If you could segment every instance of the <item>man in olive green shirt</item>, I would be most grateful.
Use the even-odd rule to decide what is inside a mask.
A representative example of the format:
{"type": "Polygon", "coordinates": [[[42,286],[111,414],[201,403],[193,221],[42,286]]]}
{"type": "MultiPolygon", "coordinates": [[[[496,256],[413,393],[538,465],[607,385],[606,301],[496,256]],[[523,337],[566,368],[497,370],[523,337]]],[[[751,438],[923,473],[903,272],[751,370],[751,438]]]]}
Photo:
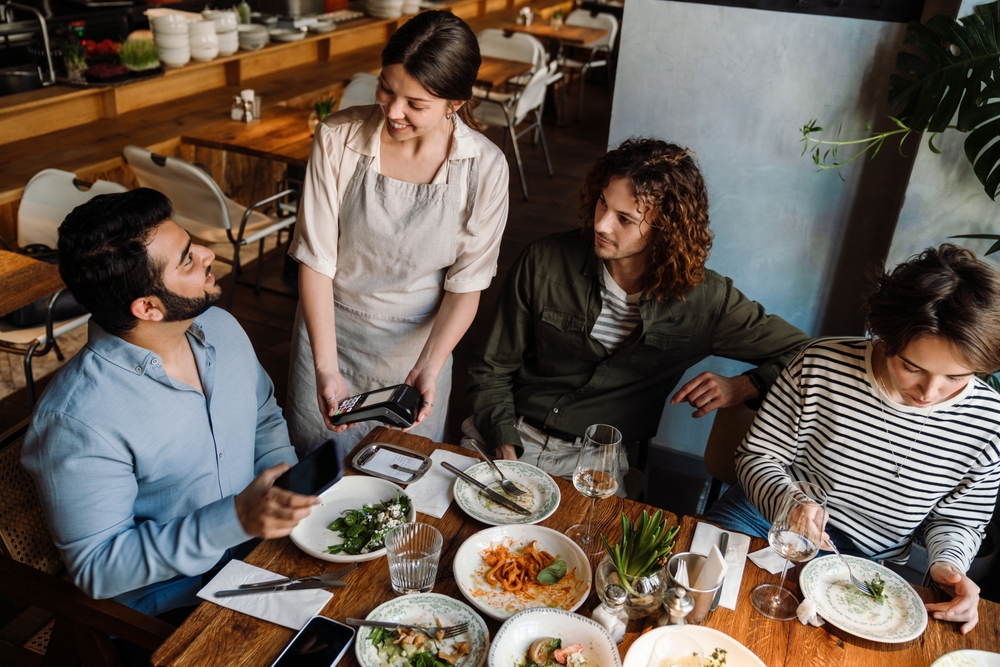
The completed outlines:
{"type": "Polygon", "coordinates": [[[582,199],[583,230],[553,235],[532,243],[511,267],[498,300],[493,327],[470,366],[473,415],[463,426],[464,435],[484,443],[497,457],[525,460],[557,476],[571,477],[577,458],[578,440],[592,423],[610,424],[620,430],[625,443],[655,436],[666,399],[686,370],[711,354],[755,364],[757,368],[730,379],[705,371],[683,386],[670,400],[674,404],[686,401],[696,408],[695,417],[745,402],[755,405],[809,337],[734,289],[732,281],[704,267],[711,243],[706,186],[689,151],[655,139],[629,140],[597,161],[586,179],[582,199]]]}

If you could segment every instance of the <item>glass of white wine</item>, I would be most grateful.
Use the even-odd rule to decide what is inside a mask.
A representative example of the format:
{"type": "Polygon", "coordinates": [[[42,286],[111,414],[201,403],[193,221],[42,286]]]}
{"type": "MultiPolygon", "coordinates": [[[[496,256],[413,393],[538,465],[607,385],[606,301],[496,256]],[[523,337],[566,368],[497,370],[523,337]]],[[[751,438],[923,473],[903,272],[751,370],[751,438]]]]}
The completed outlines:
{"type": "Polygon", "coordinates": [[[827,517],[825,508],[827,500],[825,492],[817,485],[805,482],[792,482],[783,496],[779,510],[770,527],[768,537],[771,547],[786,560],[779,585],[763,584],[752,590],[751,601],[755,609],[768,618],[784,621],[796,618],[796,612],[799,602],[795,594],[783,586],[789,561],[800,563],[808,561],[816,555],[823,538],[827,517]]]}
{"type": "Polygon", "coordinates": [[[591,499],[584,523],[573,525],[565,533],[578,544],[587,555],[593,555],[601,552],[601,545],[592,530],[593,509],[597,499],[609,497],[615,494],[618,488],[620,471],[619,464],[619,453],[622,437],[618,429],[608,425],[598,424],[588,427],[585,433],[578,461],[573,477],[574,486],[582,494],[591,499]]]}

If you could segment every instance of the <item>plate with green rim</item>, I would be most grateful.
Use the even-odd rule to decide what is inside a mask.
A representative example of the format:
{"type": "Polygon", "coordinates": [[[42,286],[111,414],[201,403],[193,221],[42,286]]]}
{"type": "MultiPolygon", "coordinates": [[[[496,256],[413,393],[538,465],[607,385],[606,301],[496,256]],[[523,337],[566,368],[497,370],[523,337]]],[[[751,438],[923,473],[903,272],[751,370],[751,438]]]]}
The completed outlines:
{"type": "Polygon", "coordinates": [[[950,652],[935,660],[930,667],[1000,667],[1000,654],[979,650],[963,649],[950,652]]]}
{"type": "Polygon", "coordinates": [[[518,461],[499,460],[495,462],[507,478],[529,493],[521,496],[514,496],[505,492],[495,471],[485,462],[471,466],[465,472],[495,492],[530,511],[531,515],[521,515],[490,499],[476,487],[461,478],[456,479],[454,493],[457,504],[469,516],[488,525],[495,526],[538,523],[550,517],[558,508],[561,498],[559,487],[548,473],[530,464],[518,461]]]}
{"type": "MultiPolygon", "coordinates": [[[[465,634],[457,636],[455,641],[467,641],[471,643],[469,656],[460,662],[461,667],[479,667],[485,661],[489,648],[489,631],[482,617],[470,607],[462,602],[441,594],[423,593],[398,597],[380,605],[367,615],[366,620],[386,621],[419,625],[435,625],[439,622],[445,626],[468,622],[469,628],[465,634]]],[[[360,627],[355,638],[355,654],[361,667],[381,667],[377,650],[368,639],[373,629],[369,627],[360,627]]]]}
{"type": "Polygon", "coordinates": [[[855,577],[867,583],[879,575],[884,582],[884,601],[881,605],[872,597],[863,593],[852,584],[847,568],[838,556],[832,555],[815,559],[807,564],[800,576],[799,585],[804,596],[814,602],[821,617],[836,627],[858,637],[881,643],[900,643],[914,640],[923,633],[928,621],[928,615],[923,602],[914,589],[896,573],[872,561],[857,557],[845,556],[855,577]]]}

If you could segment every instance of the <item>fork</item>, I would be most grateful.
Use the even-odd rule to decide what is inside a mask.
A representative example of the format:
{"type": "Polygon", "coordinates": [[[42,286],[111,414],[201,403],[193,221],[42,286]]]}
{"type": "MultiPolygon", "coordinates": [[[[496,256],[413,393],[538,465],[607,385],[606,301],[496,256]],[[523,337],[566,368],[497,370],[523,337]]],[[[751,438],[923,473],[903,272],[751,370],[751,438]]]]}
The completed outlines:
{"type": "Polygon", "coordinates": [[[475,439],[469,440],[473,446],[483,457],[486,461],[499,476],[501,479],[500,485],[509,495],[520,496],[529,492],[520,488],[513,482],[507,479],[504,474],[487,453],[486,453],[475,439]]]}
{"type": "Polygon", "coordinates": [[[854,586],[863,593],[874,598],[867,584],[854,576],[848,561],[839,551],[831,539],[826,541],[832,548],[835,553],[841,558],[848,570],[850,578],[854,586]]]}
{"type": "Polygon", "coordinates": [[[400,628],[406,628],[418,631],[432,638],[437,638],[439,633],[443,633],[443,638],[451,638],[465,633],[468,629],[470,623],[464,622],[450,626],[421,626],[395,622],[369,620],[350,618],[345,618],[345,624],[356,627],[370,627],[383,628],[393,630],[400,628]]]}
{"type": "Polygon", "coordinates": [[[357,563],[352,563],[347,566],[335,572],[316,575],[310,575],[298,577],[288,577],[281,579],[255,583],[243,584],[238,588],[245,589],[273,586],[288,582],[309,581],[322,581],[326,582],[339,581],[345,576],[355,571],[358,567],[357,563]]]}

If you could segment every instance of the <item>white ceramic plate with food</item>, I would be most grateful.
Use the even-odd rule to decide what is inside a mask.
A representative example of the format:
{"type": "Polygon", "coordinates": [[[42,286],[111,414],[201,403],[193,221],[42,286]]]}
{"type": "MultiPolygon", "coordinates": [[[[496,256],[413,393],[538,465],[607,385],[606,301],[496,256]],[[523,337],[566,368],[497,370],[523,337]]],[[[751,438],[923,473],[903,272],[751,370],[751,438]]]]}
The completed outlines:
{"type": "Polygon", "coordinates": [[[491,617],[502,621],[525,609],[540,607],[560,608],[572,612],[582,605],[591,590],[592,572],[587,557],[573,541],[561,533],[545,527],[530,525],[513,525],[489,528],[472,535],[459,548],[453,562],[454,577],[462,593],[476,609],[491,617]],[[524,554],[523,548],[536,542],[539,549],[566,563],[566,574],[556,584],[544,584],[534,581],[525,583],[521,590],[513,591],[505,589],[501,584],[488,582],[487,575],[495,568],[484,561],[484,555],[496,552],[497,547],[504,547],[513,555],[524,554]]]}
{"type": "MultiPolygon", "coordinates": [[[[376,559],[385,554],[385,547],[370,552],[353,555],[345,553],[334,554],[326,553],[329,547],[341,544],[345,541],[339,534],[329,529],[329,525],[349,510],[359,510],[365,505],[375,505],[387,500],[394,500],[398,492],[403,493],[402,488],[388,481],[361,475],[346,476],[319,496],[320,504],[312,508],[309,516],[298,524],[289,536],[294,544],[308,554],[320,559],[333,562],[359,562],[376,559]]],[[[415,510],[411,504],[407,522],[415,521],[415,510]]]]}
{"type": "Polygon", "coordinates": [[[583,616],[559,609],[538,608],[522,611],[509,618],[501,627],[495,636],[489,652],[488,667],[516,667],[526,664],[527,651],[535,641],[545,638],[559,638],[564,648],[579,644],[586,664],[593,667],[622,667],[617,647],[606,630],[596,622],[583,616]]]}
{"type": "MultiPolygon", "coordinates": [[[[470,642],[470,653],[459,660],[459,667],[479,667],[485,660],[489,647],[489,631],[481,616],[467,605],[448,596],[432,593],[424,593],[398,597],[379,606],[369,613],[365,620],[385,621],[421,625],[436,625],[440,622],[444,626],[468,623],[470,628],[463,634],[445,641],[445,649],[453,652],[455,642],[470,642]]],[[[373,628],[363,627],[358,629],[355,641],[355,653],[361,667],[382,667],[377,649],[369,639],[373,628]]]]}
{"type": "Polygon", "coordinates": [[[1000,667],[1000,654],[986,651],[965,649],[951,652],[944,655],[931,664],[931,667],[1000,667]]]}
{"type": "Polygon", "coordinates": [[[851,582],[847,567],[838,556],[830,555],[810,561],[800,575],[800,588],[804,596],[814,602],[821,617],[835,626],[858,637],[884,643],[899,643],[913,640],[921,635],[927,624],[928,615],[923,602],[914,589],[896,573],[874,562],[859,557],[845,556],[855,577],[867,583],[879,575],[884,582],[884,601],[880,605],[874,598],[859,591],[851,582]]]}
{"type": "Polygon", "coordinates": [[[502,489],[498,476],[485,461],[469,468],[464,472],[482,483],[495,492],[530,511],[530,516],[519,514],[490,499],[477,488],[460,477],[456,479],[454,493],[457,504],[470,517],[492,526],[539,523],[552,515],[559,506],[561,495],[557,484],[548,473],[532,465],[518,461],[499,460],[495,462],[507,478],[527,493],[521,496],[510,495],[502,489]]]}
{"type": "Polygon", "coordinates": [[[669,633],[678,633],[698,643],[701,647],[706,667],[766,667],[765,663],[749,649],[725,633],[702,626],[684,625],[686,626],[667,626],[656,628],[642,635],[633,643],[625,657],[623,667],[646,667],[652,652],[653,646],[658,639],[669,633]]]}

